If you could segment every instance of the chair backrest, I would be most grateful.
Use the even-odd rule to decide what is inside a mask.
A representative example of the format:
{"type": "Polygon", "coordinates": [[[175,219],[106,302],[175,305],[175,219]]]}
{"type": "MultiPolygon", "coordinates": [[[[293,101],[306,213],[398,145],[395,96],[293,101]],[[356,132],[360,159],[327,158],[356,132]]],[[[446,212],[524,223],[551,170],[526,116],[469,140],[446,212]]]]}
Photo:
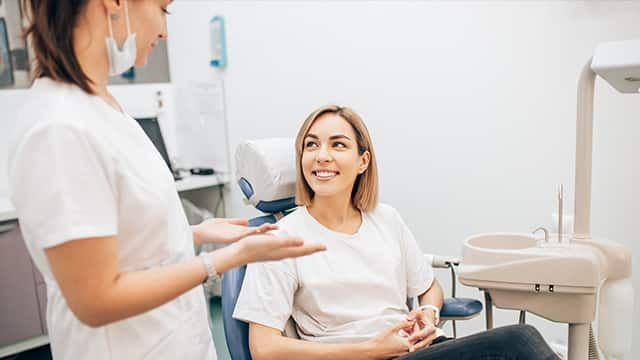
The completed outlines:
{"type": "MultiPolygon", "coordinates": [[[[266,214],[249,220],[249,226],[258,226],[265,223],[275,223],[280,218],[295,208],[295,152],[293,139],[286,138],[246,141],[239,145],[236,151],[236,179],[247,202],[266,214]]],[[[222,301],[223,323],[228,349],[233,360],[251,360],[248,342],[248,324],[232,317],[243,282],[246,266],[242,266],[225,272],[222,279],[222,301]]],[[[295,333],[291,333],[293,327],[289,321],[286,331],[287,335],[296,337],[295,333]]]]}
{"type": "Polygon", "coordinates": [[[289,138],[278,138],[274,139],[267,139],[247,141],[240,144],[236,150],[236,179],[245,198],[245,201],[264,213],[272,214],[295,208],[295,155],[294,140],[289,138]]]}

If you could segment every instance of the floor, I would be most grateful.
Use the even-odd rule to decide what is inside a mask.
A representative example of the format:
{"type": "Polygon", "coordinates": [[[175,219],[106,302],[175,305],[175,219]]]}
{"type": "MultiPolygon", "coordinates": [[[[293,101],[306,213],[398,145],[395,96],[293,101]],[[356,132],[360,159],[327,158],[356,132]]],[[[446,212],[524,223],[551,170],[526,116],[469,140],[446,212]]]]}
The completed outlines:
{"type": "MultiPolygon", "coordinates": [[[[222,321],[221,301],[219,297],[213,297],[210,302],[211,320],[210,324],[212,329],[213,338],[216,346],[218,358],[220,360],[230,360],[230,356],[226,345],[222,321]]],[[[1,360],[50,360],[52,359],[49,347],[48,345],[25,352],[0,359],[1,360]]]]}
{"type": "Polygon", "coordinates": [[[222,316],[221,297],[215,297],[210,300],[210,305],[212,324],[210,324],[212,329],[213,337],[217,352],[218,358],[220,360],[231,360],[228,349],[227,350],[223,326],[222,316]]]}

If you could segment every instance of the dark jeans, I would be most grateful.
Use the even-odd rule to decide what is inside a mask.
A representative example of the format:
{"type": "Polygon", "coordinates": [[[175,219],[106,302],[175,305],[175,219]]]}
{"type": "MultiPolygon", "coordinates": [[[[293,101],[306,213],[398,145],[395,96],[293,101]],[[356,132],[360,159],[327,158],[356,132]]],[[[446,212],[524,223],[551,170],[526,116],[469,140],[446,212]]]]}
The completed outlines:
{"type": "Polygon", "coordinates": [[[538,331],[530,325],[512,325],[498,328],[461,338],[448,340],[442,337],[438,338],[430,347],[396,358],[396,360],[435,360],[440,359],[481,360],[509,360],[513,359],[532,360],[555,360],[559,359],[546,343],[538,331]]]}

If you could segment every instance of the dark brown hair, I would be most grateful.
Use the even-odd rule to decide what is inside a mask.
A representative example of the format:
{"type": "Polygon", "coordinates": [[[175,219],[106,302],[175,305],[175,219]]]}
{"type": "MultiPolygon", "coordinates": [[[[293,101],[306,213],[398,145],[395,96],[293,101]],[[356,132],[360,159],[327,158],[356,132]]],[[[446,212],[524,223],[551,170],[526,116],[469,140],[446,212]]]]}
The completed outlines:
{"type": "Polygon", "coordinates": [[[78,62],[73,45],[73,31],[89,0],[22,0],[22,9],[30,23],[25,31],[24,35],[30,43],[35,56],[33,78],[49,77],[54,80],[76,85],[89,94],[94,93],[91,86],[92,82],[85,73],[78,62]]]}

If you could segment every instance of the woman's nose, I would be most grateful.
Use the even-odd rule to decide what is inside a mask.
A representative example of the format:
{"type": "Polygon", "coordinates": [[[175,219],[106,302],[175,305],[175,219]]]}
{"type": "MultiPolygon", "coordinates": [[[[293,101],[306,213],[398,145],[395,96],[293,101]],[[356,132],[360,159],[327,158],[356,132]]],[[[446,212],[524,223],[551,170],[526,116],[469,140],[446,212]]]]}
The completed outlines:
{"type": "Polygon", "coordinates": [[[326,146],[322,145],[318,150],[316,160],[319,162],[323,162],[330,161],[331,159],[331,155],[326,146]]]}

